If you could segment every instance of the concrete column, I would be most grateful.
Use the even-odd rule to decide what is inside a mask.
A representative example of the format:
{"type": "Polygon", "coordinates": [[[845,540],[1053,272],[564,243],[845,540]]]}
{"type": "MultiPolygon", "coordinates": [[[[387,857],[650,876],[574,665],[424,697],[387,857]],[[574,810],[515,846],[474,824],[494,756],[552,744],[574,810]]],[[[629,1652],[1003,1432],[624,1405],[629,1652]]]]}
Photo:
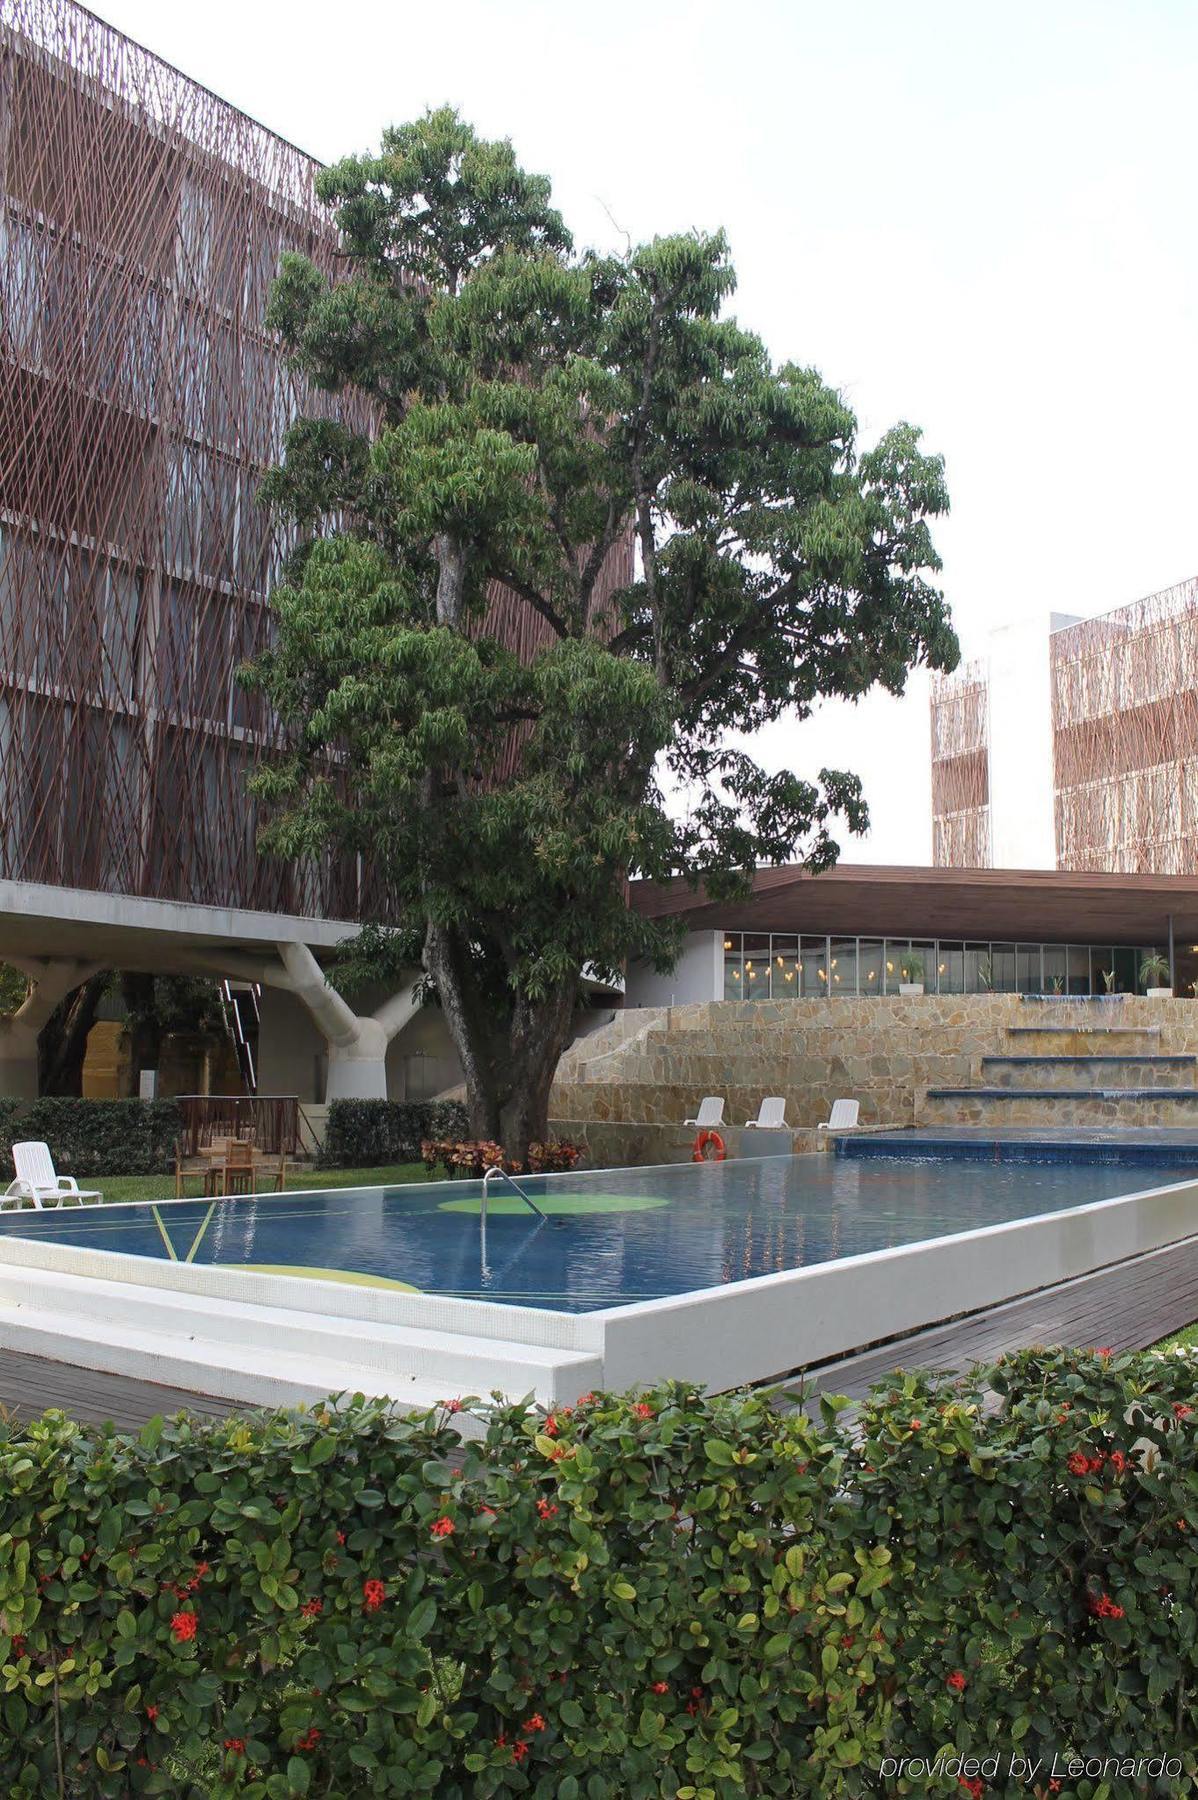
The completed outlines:
{"type": "Polygon", "coordinates": [[[307,945],[280,942],[278,949],[287,977],[285,985],[304,1003],[330,1047],[325,1099],[387,1099],[386,1056],[388,1045],[419,1009],[421,1003],[413,991],[419,974],[413,970],[412,983],[390,998],[369,1015],[358,1015],[332,986],[307,945]]]}
{"type": "Polygon", "coordinates": [[[8,957],[9,961],[31,980],[32,986],[27,998],[15,1013],[0,1020],[0,1095],[35,1100],[38,1096],[38,1038],[41,1030],[60,1001],[99,970],[102,965],[71,960],[19,959],[8,957]]]}

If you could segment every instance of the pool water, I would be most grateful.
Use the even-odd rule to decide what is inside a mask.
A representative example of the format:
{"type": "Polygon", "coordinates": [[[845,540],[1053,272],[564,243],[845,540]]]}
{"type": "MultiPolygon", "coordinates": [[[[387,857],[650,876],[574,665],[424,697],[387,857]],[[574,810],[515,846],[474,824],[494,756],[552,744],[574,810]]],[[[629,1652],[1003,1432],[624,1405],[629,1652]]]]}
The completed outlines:
{"type": "Polygon", "coordinates": [[[678,1294],[1064,1209],[1195,1177],[1183,1168],[1134,1169],[1091,1164],[980,1164],[908,1158],[853,1160],[823,1154],[523,1179],[521,1184],[549,1216],[541,1221],[514,1195],[493,1185],[482,1232],[479,1182],[444,1182],[237,1198],[0,1213],[0,1233],[127,1254],[458,1296],[575,1313],[678,1294]]]}

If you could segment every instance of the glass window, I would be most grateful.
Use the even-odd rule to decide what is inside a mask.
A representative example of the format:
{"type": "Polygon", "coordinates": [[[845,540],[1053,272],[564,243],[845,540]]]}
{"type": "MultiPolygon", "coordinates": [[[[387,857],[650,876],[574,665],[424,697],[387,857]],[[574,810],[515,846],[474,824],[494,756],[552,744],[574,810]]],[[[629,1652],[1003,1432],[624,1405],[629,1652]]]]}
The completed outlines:
{"type": "Polygon", "coordinates": [[[765,934],[745,934],[743,938],[744,961],[743,966],[744,999],[767,1000],[770,996],[770,960],[769,937],[765,934]]]}
{"type": "Polygon", "coordinates": [[[884,991],[883,977],[884,971],[884,945],[882,940],[859,939],[858,944],[858,990],[861,995],[873,995],[884,991]]]}
{"type": "Polygon", "coordinates": [[[827,938],[804,936],[801,943],[801,975],[802,993],[804,997],[827,993],[827,938]]]}
{"type": "Polygon", "coordinates": [[[1020,944],[1017,948],[1017,991],[1024,993],[1040,993],[1045,991],[1044,987],[1041,962],[1041,945],[1020,944]]]}
{"type": "Polygon", "coordinates": [[[1087,995],[1091,992],[1090,977],[1090,952],[1087,946],[1070,945],[1067,949],[1067,974],[1066,991],[1071,994],[1087,995]]]}
{"type": "Polygon", "coordinates": [[[743,998],[743,984],[741,938],[740,933],[725,933],[723,941],[724,963],[724,998],[728,1000],[743,998]]]}
{"type": "Polygon", "coordinates": [[[777,999],[798,998],[800,990],[799,936],[773,934],[771,941],[771,970],[772,998],[777,999]]]}
{"type": "Polygon", "coordinates": [[[1010,944],[992,944],[991,949],[992,990],[996,992],[1017,992],[1016,969],[1016,953],[1015,946],[1010,944]]]}
{"type": "Polygon", "coordinates": [[[1042,954],[1043,992],[1061,995],[1067,991],[1068,972],[1066,947],[1058,945],[1044,945],[1042,954]]]}
{"type": "Polygon", "coordinates": [[[968,993],[986,993],[992,990],[993,968],[989,943],[967,943],[964,950],[964,991],[968,993]]]}
{"type": "Polygon", "coordinates": [[[1109,946],[1100,947],[1092,946],[1090,952],[1091,976],[1091,993],[1101,994],[1115,991],[1116,974],[1114,952],[1109,946]]]}
{"type": "Polygon", "coordinates": [[[1139,988],[1138,972],[1141,955],[1136,948],[1129,946],[1117,946],[1114,952],[1114,963],[1116,974],[1116,992],[1135,994],[1139,988]]]}
{"type": "Polygon", "coordinates": [[[940,941],[937,948],[936,972],[939,993],[959,994],[964,992],[964,944],[940,941]]]}
{"type": "Polygon", "coordinates": [[[902,958],[907,955],[909,948],[909,940],[900,940],[886,939],[884,947],[884,992],[888,994],[898,994],[901,977],[900,966],[902,958]]]}
{"type": "Polygon", "coordinates": [[[857,940],[853,938],[832,939],[830,946],[829,975],[829,990],[835,994],[855,997],[857,993],[857,940]]]}

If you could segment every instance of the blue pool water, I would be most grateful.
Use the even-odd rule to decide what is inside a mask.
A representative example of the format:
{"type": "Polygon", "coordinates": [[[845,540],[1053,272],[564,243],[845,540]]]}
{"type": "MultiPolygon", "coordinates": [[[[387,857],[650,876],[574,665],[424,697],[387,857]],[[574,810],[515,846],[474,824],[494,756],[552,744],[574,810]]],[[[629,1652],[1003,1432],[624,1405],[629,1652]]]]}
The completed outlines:
{"type": "Polygon", "coordinates": [[[483,1240],[477,1182],[449,1182],[97,1208],[0,1214],[0,1232],[106,1251],[390,1286],[576,1313],[685,1292],[1063,1209],[1195,1176],[1181,1168],[1134,1169],[1065,1163],[981,1165],[907,1158],[851,1160],[824,1154],[526,1179],[522,1185],[552,1215],[542,1223],[520,1201],[493,1188],[483,1240]]]}

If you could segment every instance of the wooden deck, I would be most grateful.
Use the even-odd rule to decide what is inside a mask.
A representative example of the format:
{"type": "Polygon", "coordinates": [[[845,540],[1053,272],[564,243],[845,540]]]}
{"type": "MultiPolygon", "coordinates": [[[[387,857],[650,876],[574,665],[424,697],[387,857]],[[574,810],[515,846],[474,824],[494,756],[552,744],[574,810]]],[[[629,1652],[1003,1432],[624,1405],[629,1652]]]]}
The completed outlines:
{"type": "MultiPolygon", "coordinates": [[[[1198,1320],[1198,1241],[1198,1236],[1017,1300],[951,1321],[810,1371],[804,1388],[861,1396],[871,1384],[897,1367],[958,1370],[1011,1349],[1042,1343],[1087,1347],[1101,1344],[1120,1349],[1143,1348],[1198,1320]]],[[[0,1349],[0,1406],[23,1417],[54,1407],[83,1422],[111,1422],[123,1429],[136,1429],[152,1416],[185,1410],[218,1418],[241,1409],[210,1396],[0,1349]]]]}

